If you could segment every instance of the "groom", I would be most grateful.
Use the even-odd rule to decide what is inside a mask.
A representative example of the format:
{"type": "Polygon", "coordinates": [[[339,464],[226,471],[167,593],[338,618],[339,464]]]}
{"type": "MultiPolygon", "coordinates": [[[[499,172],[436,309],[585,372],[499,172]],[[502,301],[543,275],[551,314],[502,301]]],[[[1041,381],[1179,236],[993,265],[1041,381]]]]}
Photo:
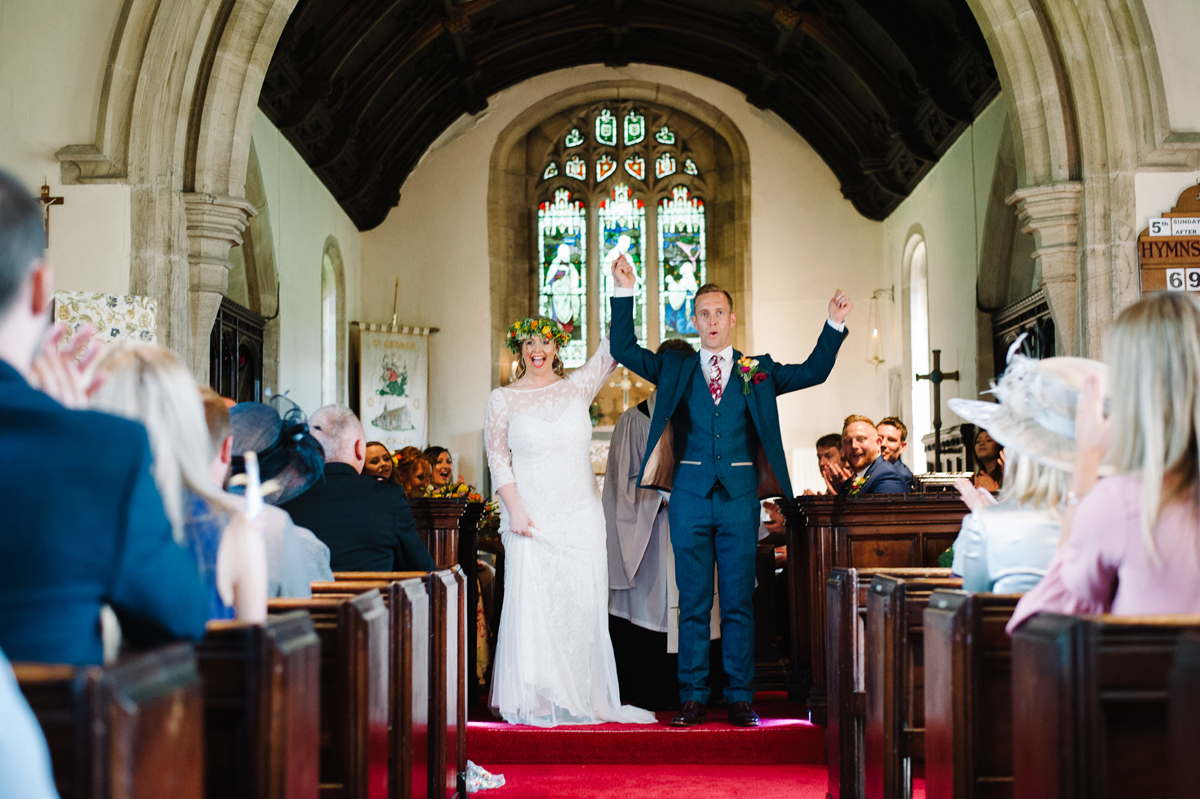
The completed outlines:
{"type": "Polygon", "coordinates": [[[637,345],[633,322],[634,273],[623,257],[612,264],[616,288],[612,300],[611,353],[617,361],[657,386],[658,400],[654,410],[639,484],[671,492],[668,512],[679,597],[679,677],[683,707],[670,724],[685,727],[705,722],[708,697],[709,623],[713,599],[714,559],[716,564],[721,614],[723,662],[730,684],[725,691],[730,724],[755,727],[759,719],[751,707],[754,672],[752,599],[761,496],[793,497],[780,436],[776,396],[822,383],[829,375],[846,332],[843,321],[853,306],[839,288],[829,305],[829,318],[808,361],[798,365],[775,364],[768,355],[739,363],[742,356],[729,345],[736,318],[729,293],[710,283],[697,291],[692,320],[700,336],[701,353],[689,355],[670,350],[659,356],[637,345]]]}

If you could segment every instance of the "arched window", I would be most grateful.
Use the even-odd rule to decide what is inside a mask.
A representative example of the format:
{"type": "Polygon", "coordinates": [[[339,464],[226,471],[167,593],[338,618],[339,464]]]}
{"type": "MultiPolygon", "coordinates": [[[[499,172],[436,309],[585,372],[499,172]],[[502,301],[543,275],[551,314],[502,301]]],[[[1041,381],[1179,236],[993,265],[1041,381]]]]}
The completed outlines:
{"type": "Polygon", "coordinates": [[[712,166],[691,150],[681,130],[674,128],[683,119],[673,110],[639,102],[605,102],[567,112],[565,127],[557,130],[540,163],[536,202],[539,312],[562,323],[573,336],[562,357],[567,368],[581,365],[609,325],[610,309],[607,300],[613,289],[610,265],[622,255],[632,264],[638,279],[635,306],[635,330],[640,344],[654,349],[666,338],[686,338],[698,345],[698,336],[690,321],[695,291],[707,280],[705,196],[711,189],[706,180],[712,166]]]}
{"type": "Polygon", "coordinates": [[[345,403],[345,283],[343,262],[339,246],[334,236],[329,236],[326,240],[323,252],[321,278],[321,398],[322,404],[345,403]]]}
{"type": "MultiPolygon", "coordinates": [[[[909,307],[911,363],[913,374],[927,374],[930,369],[928,293],[928,274],[926,256],[926,245],[921,235],[913,235],[906,246],[905,255],[905,267],[909,277],[909,307]]],[[[914,447],[913,460],[915,473],[924,473],[927,469],[927,462],[922,447],[922,438],[932,431],[932,409],[930,384],[926,381],[912,380],[912,427],[909,439],[914,447]]]]}

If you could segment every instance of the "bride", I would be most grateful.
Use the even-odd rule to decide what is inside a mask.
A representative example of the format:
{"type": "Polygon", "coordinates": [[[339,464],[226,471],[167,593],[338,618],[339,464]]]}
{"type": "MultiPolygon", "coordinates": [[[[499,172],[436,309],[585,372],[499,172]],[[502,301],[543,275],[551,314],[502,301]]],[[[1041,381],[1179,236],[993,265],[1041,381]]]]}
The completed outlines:
{"type": "Polygon", "coordinates": [[[657,720],[650,711],[621,705],[614,657],[608,630],[608,581],[605,519],[590,459],[591,424],[588,406],[615,367],[606,338],[585,365],[564,378],[558,350],[570,337],[556,321],[529,317],[512,325],[506,344],[519,358],[516,382],[491,392],[487,403],[485,436],[492,479],[502,500],[500,529],[506,555],[506,588],[494,662],[491,704],[507,722],[547,727],[562,724],[592,724],[604,722],[653,723],[657,720]]]}

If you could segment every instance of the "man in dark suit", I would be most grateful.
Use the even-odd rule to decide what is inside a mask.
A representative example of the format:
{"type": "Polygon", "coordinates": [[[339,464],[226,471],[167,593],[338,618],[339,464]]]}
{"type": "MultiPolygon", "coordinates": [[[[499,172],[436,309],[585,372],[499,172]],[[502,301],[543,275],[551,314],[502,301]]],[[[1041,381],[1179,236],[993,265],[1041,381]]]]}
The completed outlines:
{"type": "MultiPolygon", "coordinates": [[[[36,352],[40,351],[49,320],[53,273],[43,259],[44,233],[39,203],[11,177],[0,172],[0,453],[0,503],[5,521],[0,526],[0,646],[11,659],[98,665],[103,660],[99,610],[107,603],[116,611],[127,644],[147,645],[177,637],[200,638],[205,631],[207,596],[192,556],[175,542],[151,473],[151,455],[146,432],[140,424],[100,413],[69,409],[30,385],[36,352]],[[61,452],[87,452],[90,459],[65,469],[61,452]]],[[[56,347],[49,345],[39,366],[53,365],[58,375],[78,379],[72,359],[59,359],[56,347]]]]}
{"type": "Polygon", "coordinates": [[[852,415],[845,419],[842,436],[844,468],[839,470],[826,468],[828,478],[842,496],[864,496],[874,494],[908,494],[911,489],[911,477],[906,478],[899,469],[882,455],[882,441],[875,424],[866,416],[852,415]]]}
{"type": "Polygon", "coordinates": [[[775,364],[768,355],[746,360],[729,344],[736,319],[729,294],[712,284],[700,288],[695,297],[693,323],[700,335],[701,353],[689,355],[673,351],[658,355],[637,345],[633,324],[633,271],[626,259],[619,258],[612,267],[617,288],[612,299],[611,353],[616,360],[658,387],[639,484],[672,491],[668,512],[679,593],[679,676],[683,706],[671,725],[691,726],[705,721],[708,684],[709,621],[713,600],[714,559],[717,565],[724,667],[730,683],[725,690],[729,721],[736,726],[756,726],[759,720],[752,708],[755,558],[760,510],[759,497],[771,496],[793,497],[780,436],[776,395],[823,383],[832,369],[845,333],[844,320],[852,307],[840,289],[829,304],[829,318],[808,361],[798,365],[775,364]],[[673,435],[663,437],[670,420],[673,435]]]}
{"type": "Polygon", "coordinates": [[[302,494],[282,505],[296,525],[309,529],[329,547],[332,571],[430,571],[436,564],[418,535],[411,510],[401,486],[361,474],[365,462],[366,444],[361,421],[345,406],[330,405],[318,409],[310,419],[311,432],[324,449],[326,463],[324,477],[302,494]]]}

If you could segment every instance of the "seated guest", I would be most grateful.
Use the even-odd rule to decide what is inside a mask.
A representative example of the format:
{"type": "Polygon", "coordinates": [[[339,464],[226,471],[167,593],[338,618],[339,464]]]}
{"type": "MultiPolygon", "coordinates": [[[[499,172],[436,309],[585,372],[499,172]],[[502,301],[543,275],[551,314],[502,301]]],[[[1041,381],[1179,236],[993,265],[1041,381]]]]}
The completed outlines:
{"type": "Polygon", "coordinates": [[[0,719],[5,720],[0,726],[0,799],[59,799],[52,771],[50,754],[44,733],[28,702],[23,695],[7,658],[0,651],[0,719]]]}
{"type": "Polygon", "coordinates": [[[311,530],[330,547],[332,571],[429,571],[435,568],[434,561],[418,536],[411,510],[400,487],[362,475],[366,447],[363,426],[350,409],[343,406],[329,405],[318,409],[311,417],[312,434],[323,447],[325,459],[324,479],[282,505],[296,523],[311,530]]]}
{"type": "Polygon", "coordinates": [[[424,454],[432,467],[432,474],[431,483],[437,489],[450,483],[453,477],[453,458],[448,450],[439,446],[432,446],[425,449],[424,454]]]}
{"type": "Polygon", "coordinates": [[[995,492],[1001,489],[1003,482],[1005,456],[1003,447],[986,430],[979,429],[975,437],[974,450],[977,468],[972,480],[976,487],[995,492]]]}
{"type": "Polygon", "coordinates": [[[901,457],[907,446],[907,426],[897,417],[886,417],[877,424],[877,430],[881,439],[881,454],[888,462],[892,463],[905,479],[911,484],[913,478],[912,473],[901,457]]]}
{"type": "Polygon", "coordinates": [[[1091,375],[1079,397],[1075,428],[1077,443],[1058,550],[1044,579],[1021,599],[1008,626],[1009,633],[1036,613],[1143,615],[1200,613],[1200,558],[1197,551],[1200,516],[1200,297],[1183,291],[1154,294],[1123,311],[1109,330],[1105,356],[1112,384],[1111,407],[1107,409],[1103,382],[1091,375]],[[1102,462],[1114,465],[1116,475],[1099,479],[1102,462]]]}
{"type": "MultiPolygon", "coordinates": [[[[841,436],[835,432],[819,438],[816,443],[816,450],[818,465],[827,488],[823,495],[833,495],[837,493],[826,473],[826,464],[833,469],[840,470],[844,468],[844,463],[842,459],[841,436]]],[[[805,489],[803,495],[816,495],[816,492],[811,489],[805,489]]],[[[771,529],[770,524],[767,529],[771,529]]]]}
{"type": "MultiPolygon", "coordinates": [[[[179,637],[195,639],[204,635],[208,599],[189,553],[175,541],[151,474],[151,452],[145,429],[136,422],[86,410],[71,410],[29,384],[34,372],[33,354],[41,348],[51,316],[52,271],[43,259],[45,240],[40,203],[13,178],[0,172],[0,452],[0,500],[5,518],[0,533],[0,646],[11,659],[91,665],[103,662],[99,619],[102,605],[111,605],[124,625],[126,643],[149,645],[179,637]],[[63,468],[62,452],[88,452],[89,468],[63,468]]],[[[60,396],[76,405],[86,402],[86,383],[73,356],[86,342],[81,335],[63,358],[55,346],[62,329],[58,329],[41,357],[45,367],[68,380],[60,396]]]]}
{"type": "Polygon", "coordinates": [[[1075,448],[1074,432],[1077,397],[1088,375],[1104,375],[1105,369],[1102,363],[1082,358],[1059,357],[1038,361],[1016,354],[993,390],[998,403],[950,399],[950,410],[986,431],[1006,448],[1005,477],[998,504],[992,504],[990,492],[977,493],[974,511],[966,517],[953,548],[953,573],[962,577],[964,591],[1018,594],[1032,589],[1042,578],[1059,544],[1062,503],[1066,500],[1075,448]]]}
{"type": "Polygon", "coordinates": [[[379,442],[367,442],[366,449],[366,459],[362,474],[373,477],[382,482],[387,482],[391,480],[393,468],[392,454],[386,446],[379,442]]]}
{"type": "Polygon", "coordinates": [[[266,555],[261,537],[240,509],[212,478],[213,453],[200,391],[189,370],[169,350],[150,344],[110,344],[98,367],[106,375],[105,382],[92,396],[91,404],[95,408],[141,422],[149,434],[153,460],[153,475],[176,538],[189,548],[209,595],[209,619],[227,619],[235,617],[232,585],[243,586],[237,597],[236,617],[246,621],[262,621],[266,614],[266,555]],[[224,576],[218,569],[219,549],[234,547],[239,555],[231,560],[226,552],[224,576]]]}
{"type": "MultiPolygon", "coordinates": [[[[263,533],[267,551],[268,597],[307,598],[311,596],[311,582],[333,580],[328,547],[309,530],[296,526],[286,512],[275,506],[303,492],[323,475],[324,459],[321,446],[309,433],[302,412],[284,397],[277,395],[270,405],[249,402],[236,405],[221,419],[220,410],[206,395],[206,412],[215,441],[221,439],[220,469],[232,472],[235,480],[244,473],[246,452],[256,452],[263,488],[263,533]],[[277,404],[286,406],[283,417],[276,409],[277,404]],[[222,432],[227,432],[228,438],[220,438],[222,432]]],[[[229,489],[236,494],[245,490],[240,484],[229,489]]]]}
{"type": "Polygon", "coordinates": [[[865,416],[851,415],[845,419],[842,435],[842,455],[845,466],[839,468],[829,464],[822,470],[827,479],[837,490],[839,495],[854,497],[875,494],[910,493],[911,483],[906,481],[891,463],[881,456],[881,439],[873,422],[865,416]]]}
{"type": "Polygon", "coordinates": [[[421,450],[415,447],[406,447],[396,452],[397,463],[393,473],[393,481],[404,489],[406,496],[410,498],[419,498],[425,496],[426,489],[431,483],[433,470],[429,461],[421,450]]]}

